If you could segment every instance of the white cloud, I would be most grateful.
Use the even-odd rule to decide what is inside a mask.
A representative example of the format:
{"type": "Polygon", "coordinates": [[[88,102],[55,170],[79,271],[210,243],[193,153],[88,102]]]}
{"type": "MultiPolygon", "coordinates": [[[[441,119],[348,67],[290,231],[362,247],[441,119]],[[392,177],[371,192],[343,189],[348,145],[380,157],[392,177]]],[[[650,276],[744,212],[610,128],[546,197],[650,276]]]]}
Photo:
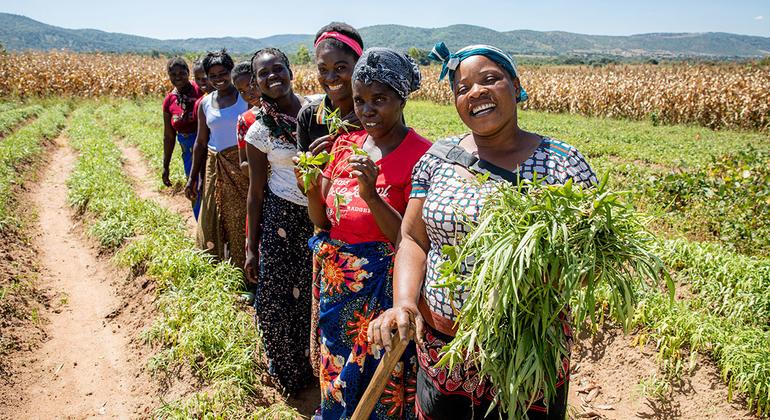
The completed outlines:
{"type": "Polygon", "coordinates": [[[753,19],[759,21],[764,20],[764,16],[760,15],[758,16],[757,16],[753,19]]]}

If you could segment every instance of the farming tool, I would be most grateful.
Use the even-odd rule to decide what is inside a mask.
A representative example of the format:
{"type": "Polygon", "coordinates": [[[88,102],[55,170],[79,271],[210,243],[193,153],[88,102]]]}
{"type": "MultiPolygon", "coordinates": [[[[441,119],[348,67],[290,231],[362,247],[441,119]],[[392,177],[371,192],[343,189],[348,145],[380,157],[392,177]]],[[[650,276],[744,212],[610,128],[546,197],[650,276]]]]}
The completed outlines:
{"type": "Polygon", "coordinates": [[[386,385],[391,373],[400,359],[411,339],[411,337],[402,340],[397,329],[392,336],[392,346],[390,351],[386,351],[370,382],[360,400],[351,420],[365,420],[369,418],[386,385]]]}

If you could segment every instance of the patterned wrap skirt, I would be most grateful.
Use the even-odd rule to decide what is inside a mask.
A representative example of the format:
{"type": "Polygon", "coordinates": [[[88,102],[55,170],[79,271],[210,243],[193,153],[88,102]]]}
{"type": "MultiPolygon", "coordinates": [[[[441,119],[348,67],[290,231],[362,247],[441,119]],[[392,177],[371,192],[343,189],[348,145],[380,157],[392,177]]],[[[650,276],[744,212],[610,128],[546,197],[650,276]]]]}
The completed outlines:
{"type": "Polygon", "coordinates": [[[268,362],[268,371],[284,390],[291,393],[305,388],[314,382],[309,358],[312,262],[307,243],[313,232],[312,225],[307,216],[307,208],[279,197],[267,188],[265,192],[259,249],[259,270],[254,303],[256,316],[268,362]]]}
{"type": "Polygon", "coordinates": [[[248,177],[241,172],[237,147],[233,147],[217,153],[209,150],[207,158],[204,184],[196,241],[198,247],[207,251],[222,261],[231,259],[233,265],[239,268],[243,268],[245,261],[245,239],[246,199],[249,182],[248,177]]]}
{"type": "MultiPolygon", "coordinates": [[[[373,351],[368,342],[367,331],[370,321],[392,306],[393,300],[392,278],[394,251],[390,243],[370,242],[350,245],[330,239],[328,232],[322,232],[310,239],[309,244],[316,253],[320,265],[319,316],[318,324],[321,356],[319,376],[322,400],[321,409],[323,419],[346,419],[351,417],[369,383],[385,350],[373,351]]],[[[415,417],[414,404],[417,368],[416,352],[413,342],[408,347],[393,371],[383,393],[371,414],[371,419],[411,419],[415,417]]]]}
{"type": "MultiPolygon", "coordinates": [[[[438,367],[438,362],[443,355],[442,349],[452,341],[453,337],[440,332],[426,323],[424,327],[423,344],[417,347],[419,369],[417,383],[416,408],[419,419],[496,419],[500,417],[499,406],[494,405],[496,391],[488,378],[481,375],[471,362],[456,364],[451,370],[448,366],[438,367]]],[[[545,402],[541,393],[526,412],[529,420],[563,420],[566,416],[569,376],[561,376],[555,385],[557,393],[553,401],[545,402]]],[[[572,343],[571,330],[567,321],[562,319],[562,325],[569,337],[566,344],[570,349],[572,343]]],[[[565,357],[562,361],[563,372],[569,372],[569,357],[565,357]]]]}

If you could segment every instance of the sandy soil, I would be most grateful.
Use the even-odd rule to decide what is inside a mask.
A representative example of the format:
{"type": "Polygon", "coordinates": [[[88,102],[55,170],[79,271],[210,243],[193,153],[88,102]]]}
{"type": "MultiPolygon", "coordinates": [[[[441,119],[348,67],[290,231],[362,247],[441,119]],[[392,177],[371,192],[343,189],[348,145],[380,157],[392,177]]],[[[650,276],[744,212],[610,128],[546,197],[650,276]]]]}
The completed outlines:
{"type": "Polygon", "coordinates": [[[141,367],[131,362],[133,356],[130,344],[132,333],[115,320],[113,314],[121,304],[115,285],[122,275],[112,270],[108,262],[99,258],[97,250],[83,237],[78,224],[73,222],[72,213],[66,201],[67,190],[65,181],[74,164],[75,154],[60,138],[58,149],[53,153],[40,183],[31,200],[38,210],[40,224],[35,244],[40,253],[41,284],[57,296],[62,308],[48,314],[48,340],[28,358],[16,378],[16,391],[17,403],[4,414],[11,418],[84,418],[96,416],[123,418],[140,416],[145,402],[142,388],[146,382],[141,373],[141,367]]]}
{"type": "Polygon", "coordinates": [[[654,349],[651,345],[635,347],[633,335],[624,336],[621,329],[609,329],[598,333],[594,338],[584,337],[576,342],[573,352],[573,373],[570,386],[569,401],[571,408],[571,418],[642,419],[708,419],[719,420],[756,419],[746,408],[742,401],[727,402],[728,391],[712,361],[704,357],[699,357],[696,369],[691,375],[686,375],[678,382],[665,381],[663,373],[659,371],[654,349]],[[666,383],[668,387],[655,396],[650,390],[645,392],[640,382],[651,384],[655,374],[659,384],[666,383]]]}

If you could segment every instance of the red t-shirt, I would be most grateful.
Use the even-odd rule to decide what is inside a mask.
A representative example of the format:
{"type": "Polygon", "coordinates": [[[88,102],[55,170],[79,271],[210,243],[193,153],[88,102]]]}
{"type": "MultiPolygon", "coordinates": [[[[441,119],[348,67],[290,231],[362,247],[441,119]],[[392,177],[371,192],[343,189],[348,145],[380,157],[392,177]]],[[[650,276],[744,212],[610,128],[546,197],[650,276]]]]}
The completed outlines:
{"type": "Polygon", "coordinates": [[[186,95],[182,95],[181,104],[172,90],[165,98],[162,106],[163,112],[171,113],[171,125],[177,133],[183,133],[187,134],[197,132],[197,116],[195,104],[200,97],[204,94],[195,83],[191,83],[192,87],[192,92],[186,95]]]}
{"type": "Polygon", "coordinates": [[[236,133],[237,143],[239,149],[244,149],[246,146],[245,137],[249,129],[256,119],[256,114],[257,108],[253,107],[238,116],[236,133]]]}
{"type": "MultiPolygon", "coordinates": [[[[331,223],[330,235],[332,239],[339,240],[349,244],[353,244],[373,241],[390,242],[378,226],[366,203],[358,194],[358,182],[356,177],[350,177],[349,170],[344,168],[348,165],[348,159],[352,152],[348,147],[335,153],[335,159],[324,171],[324,176],[328,178],[340,171],[340,174],[333,182],[326,197],[326,214],[331,223]],[[337,192],[345,198],[340,206],[339,223],[336,218],[334,200],[337,192]]],[[[381,197],[399,213],[404,214],[411,190],[411,173],[417,162],[432,144],[411,128],[401,144],[389,154],[375,163],[380,170],[376,183],[376,187],[381,197]]],[[[368,134],[364,129],[353,133],[341,135],[335,142],[336,147],[340,141],[349,141],[362,148],[368,134]]]]}

